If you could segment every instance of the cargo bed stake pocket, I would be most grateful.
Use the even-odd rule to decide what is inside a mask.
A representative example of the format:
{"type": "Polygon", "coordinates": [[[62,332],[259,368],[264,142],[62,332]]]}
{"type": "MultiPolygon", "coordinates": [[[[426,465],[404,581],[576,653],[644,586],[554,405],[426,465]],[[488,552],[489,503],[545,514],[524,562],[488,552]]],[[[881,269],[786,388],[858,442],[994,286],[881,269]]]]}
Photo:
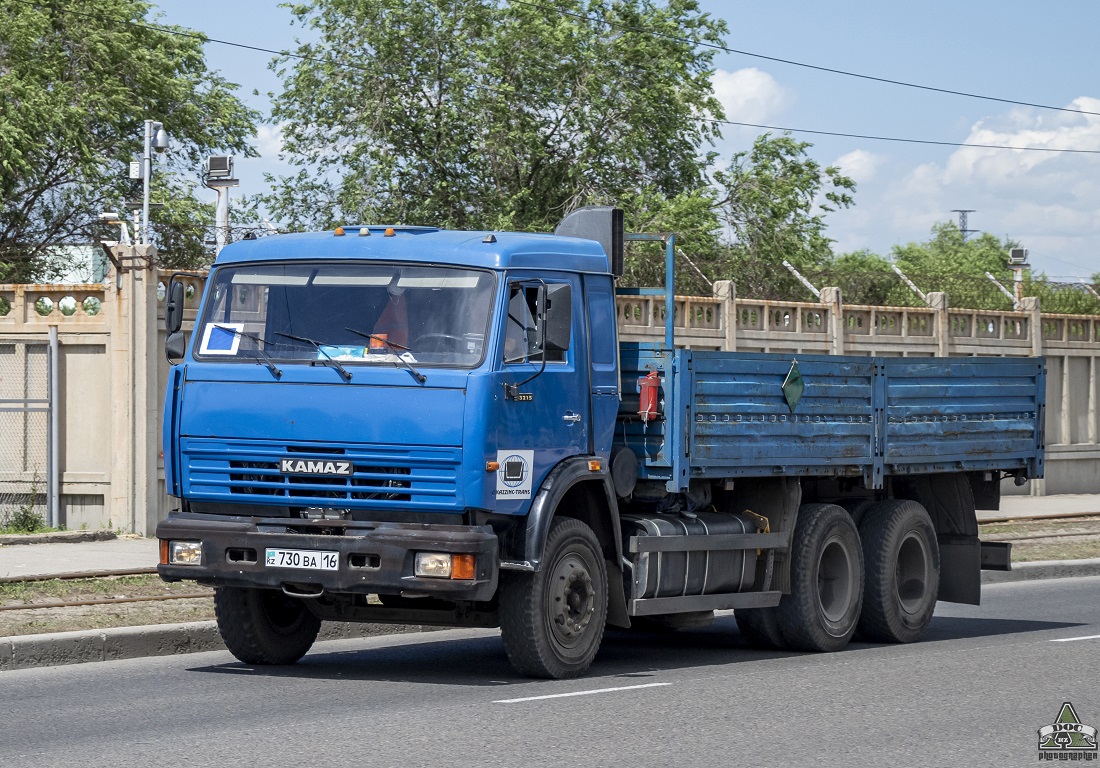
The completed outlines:
{"type": "Polygon", "coordinates": [[[380,556],[371,554],[350,554],[348,560],[349,567],[354,568],[376,569],[380,568],[380,556]]]}
{"type": "Polygon", "coordinates": [[[240,563],[253,564],[257,562],[257,554],[255,549],[247,548],[229,548],[226,552],[227,561],[231,563],[240,563]]]}

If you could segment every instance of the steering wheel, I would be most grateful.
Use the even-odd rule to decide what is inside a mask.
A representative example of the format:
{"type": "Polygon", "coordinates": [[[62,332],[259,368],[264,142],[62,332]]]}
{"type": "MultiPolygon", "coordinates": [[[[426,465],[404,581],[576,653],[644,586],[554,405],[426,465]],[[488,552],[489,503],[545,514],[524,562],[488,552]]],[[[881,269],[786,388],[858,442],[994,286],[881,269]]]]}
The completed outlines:
{"type": "Polygon", "coordinates": [[[415,351],[428,352],[445,352],[452,351],[458,353],[465,352],[467,340],[459,336],[443,333],[428,333],[418,337],[411,346],[415,351]],[[438,342],[448,342],[442,345],[438,342]]]}

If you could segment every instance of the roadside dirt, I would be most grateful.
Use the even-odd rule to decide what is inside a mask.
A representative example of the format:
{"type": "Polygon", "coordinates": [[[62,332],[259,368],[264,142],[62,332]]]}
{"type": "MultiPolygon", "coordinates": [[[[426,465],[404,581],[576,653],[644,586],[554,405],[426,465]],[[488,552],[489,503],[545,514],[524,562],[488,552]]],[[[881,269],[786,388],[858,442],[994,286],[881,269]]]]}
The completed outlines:
{"type": "Polygon", "coordinates": [[[1012,561],[1017,563],[1050,560],[1083,559],[1100,557],[1100,517],[1089,517],[1039,520],[992,524],[979,526],[981,539],[989,541],[1012,541],[1012,561]]]}
{"type": "MultiPolygon", "coordinates": [[[[0,637],[42,633],[209,620],[214,618],[212,597],[194,599],[55,608],[0,610],[0,637]]],[[[0,584],[0,607],[127,597],[146,597],[208,592],[207,588],[185,582],[170,584],[163,582],[154,574],[100,579],[58,580],[0,584]]]]}

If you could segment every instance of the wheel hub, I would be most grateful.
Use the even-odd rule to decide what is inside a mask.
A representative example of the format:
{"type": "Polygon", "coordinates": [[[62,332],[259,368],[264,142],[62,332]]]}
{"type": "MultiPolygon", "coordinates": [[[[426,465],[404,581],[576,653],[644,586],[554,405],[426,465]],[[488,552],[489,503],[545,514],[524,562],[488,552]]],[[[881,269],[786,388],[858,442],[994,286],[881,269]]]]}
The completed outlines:
{"type": "Polygon", "coordinates": [[[834,537],[829,540],[822,549],[818,566],[817,581],[819,606],[827,620],[834,623],[841,623],[851,604],[853,589],[853,565],[846,548],[838,538],[834,537]]]}
{"type": "Polygon", "coordinates": [[[562,559],[555,567],[550,587],[550,615],[552,619],[551,625],[556,636],[566,644],[577,641],[586,630],[595,611],[596,597],[592,579],[587,567],[580,558],[571,555],[562,559]]]}
{"type": "Polygon", "coordinates": [[[895,565],[895,585],[898,601],[903,611],[913,616],[924,608],[929,578],[929,558],[923,537],[912,531],[902,540],[895,565]]]}

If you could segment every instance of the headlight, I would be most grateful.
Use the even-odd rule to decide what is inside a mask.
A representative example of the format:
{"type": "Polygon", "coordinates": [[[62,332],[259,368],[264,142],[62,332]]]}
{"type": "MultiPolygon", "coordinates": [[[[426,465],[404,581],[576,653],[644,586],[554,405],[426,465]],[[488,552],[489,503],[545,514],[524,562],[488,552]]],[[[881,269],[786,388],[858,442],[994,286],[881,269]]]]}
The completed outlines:
{"type": "Polygon", "coordinates": [[[170,541],[168,548],[168,560],[169,564],[178,565],[202,565],[202,546],[201,542],[193,541],[170,541]]]}
{"type": "Polygon", "coordinates": [[[475,556],[471,554],[425,553],[417,553],[415,559],[415,576],[422,577],[460,579],[475,579],[475,556]]]}

